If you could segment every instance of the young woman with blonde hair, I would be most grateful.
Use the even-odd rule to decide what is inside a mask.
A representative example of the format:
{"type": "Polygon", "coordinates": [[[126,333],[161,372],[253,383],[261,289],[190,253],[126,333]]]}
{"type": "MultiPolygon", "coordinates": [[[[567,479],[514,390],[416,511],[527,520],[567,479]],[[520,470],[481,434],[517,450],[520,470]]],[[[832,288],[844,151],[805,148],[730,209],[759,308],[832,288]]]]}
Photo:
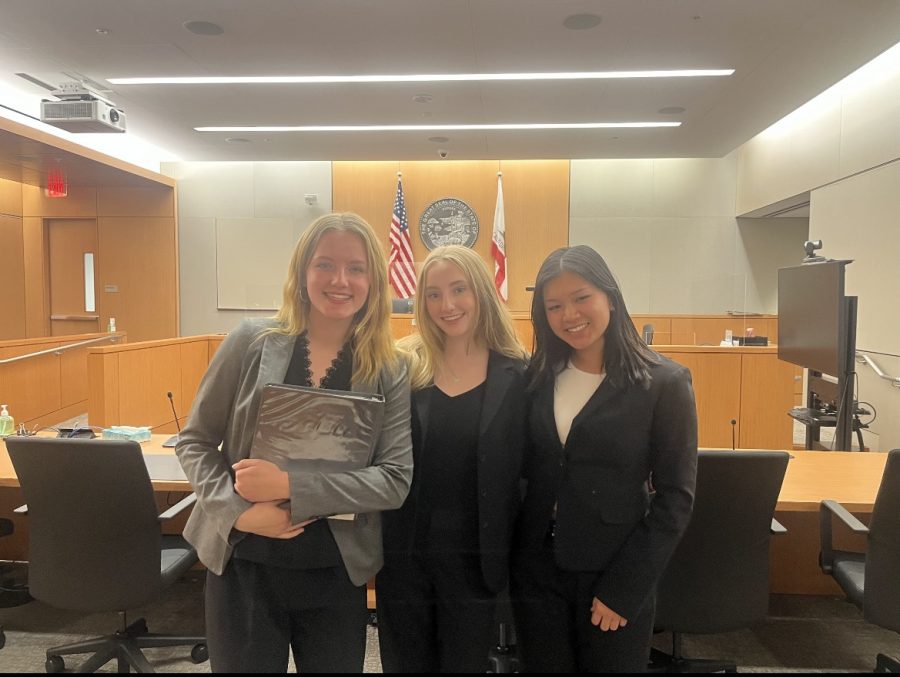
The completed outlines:
{"type": "Polygon", "coordinates": [[[281,308],[273,319],[245,320],[222,343],[203,378],[188,423],[179,436],[176,452],[199,498],[184,532],[208,569],[206,592],[206,630],[212,670],[218,672],[286,672],[289,649],[300,672],[362,672],[365,653],[367,612],[365,584],[383,563],[379,512],[399,507],[408,493],[412,474],[408,376],[404,361],[399,359],[389,332],[390,301],[385,257],[374,230],[356,214],[328,214],[315,220],[300,236],[291,258],[281,308]],[[248,459],[263,385],[281,383],[384,394],[386,411],[371,466],[361,470],[335,473],[284,471],[266,460],[248,459]],[[317,520],[314,516],[356,512],[355,521],[317,520]]]}
{"type": "Polygon", "coordinates": [[[525,440],[525,352],[515,334],[509,313],[500,301],[484,261],[472,250],[458,245],[435,248],[424,261],[418,277],[415,317],[418,332],[399,342],[410,356],[415,470],[411,492],[401,509],[384,513],[385,565],[377,578],[379,633],[382,664],[385,672],[485,672],[488,667],[488,654],[496,639],[495,611],[498,594],[507,585],[509,548],[519,504],[519,478],[525,440]]]}

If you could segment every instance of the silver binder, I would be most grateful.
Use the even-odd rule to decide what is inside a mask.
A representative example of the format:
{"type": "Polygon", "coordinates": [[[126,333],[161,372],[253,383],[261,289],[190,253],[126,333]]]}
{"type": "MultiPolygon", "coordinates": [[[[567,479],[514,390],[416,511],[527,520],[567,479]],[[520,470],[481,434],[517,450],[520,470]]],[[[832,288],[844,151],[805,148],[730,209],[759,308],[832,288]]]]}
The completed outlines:
{"type": "Polygon", "coordinates": [[[297,470],[319,472],[339,472],[364,468],[370,465],[376,441],[381,430],[384,413],[384,399],[382,395],[324,389],[286,384],[266,384],[263,389],[250,457],[271,461],[284,470],[297,470]]]}

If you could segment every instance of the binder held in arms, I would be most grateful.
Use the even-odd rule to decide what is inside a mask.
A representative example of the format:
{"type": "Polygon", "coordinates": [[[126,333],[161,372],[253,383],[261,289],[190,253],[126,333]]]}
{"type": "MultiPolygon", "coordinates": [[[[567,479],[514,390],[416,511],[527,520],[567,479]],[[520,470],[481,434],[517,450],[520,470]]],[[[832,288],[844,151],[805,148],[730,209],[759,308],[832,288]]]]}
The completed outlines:
{"type": "MultiPolygon", "coordinates": [[[[263,388],[255,432],[249,457],[271,461],[283,470],[290,472],[343,472],[361,469],[371,465],[375,444],[381,431],[384,413],[384,399],[382,395],[343,391],[285,384],[266,384],[263,388]]],[[[354,513],[328,516],[335,519],[354,519],[354,513]]]]}

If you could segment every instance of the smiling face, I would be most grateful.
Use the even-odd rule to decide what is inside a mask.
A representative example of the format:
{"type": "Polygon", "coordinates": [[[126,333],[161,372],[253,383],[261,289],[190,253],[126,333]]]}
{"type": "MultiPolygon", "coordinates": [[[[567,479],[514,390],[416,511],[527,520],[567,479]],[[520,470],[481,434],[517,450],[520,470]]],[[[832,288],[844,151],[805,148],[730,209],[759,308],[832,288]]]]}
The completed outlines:
{"type": "Polygon", "coordinates": [[[455,264],[448,261],[438,261],[430,266],[425,277],[425,286],[424,291],[427,313],[434,325],[449,338],[470,338],[475,325],[478,307],[475,295],[462,270],[455,264]]]}
{"type": "Polygon", "coordinates": [[[355,233],[332,229],[321,236],[306,271],[305,285],[310,305],[310,322],[321,321],[347,323],[348,328],[357,312],[364,307],[369,294],[370,282],[369,265],[363,240],[355,233]]]}
{"type": "Polygon", "coordinates": [[[549,326],[555,335],[569,345],[575,353],[589,363],[595,363],[599,355],[601,366],[605,344],[605,333],[610,322],[611,304],[606,293],[577,274],[565,271],[547,282],[543,292],[544,308],[549,326]]]}

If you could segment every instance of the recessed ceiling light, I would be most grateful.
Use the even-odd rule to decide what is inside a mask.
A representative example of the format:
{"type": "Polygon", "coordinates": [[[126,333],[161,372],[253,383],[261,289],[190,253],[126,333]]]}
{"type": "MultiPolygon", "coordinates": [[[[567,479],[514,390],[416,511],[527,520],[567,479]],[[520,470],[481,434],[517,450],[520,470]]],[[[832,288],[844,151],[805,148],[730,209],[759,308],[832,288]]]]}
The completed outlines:
{"type": "Polygon", "coordinates": [[[224,33],[224,29],[220,26],[214,23],[205,21],[188,21],[183,24],[184,28],[193,33],[198,35],[211,36],[220,35],[224,33]]]}
{"type": "Polygon", "coordinates": [[[449,138],[445,136],[430,136],[427,140],[434,143],[447,143],[449,140],[449,138]]]}
{"type": "Polygon", "coordinates": [[[230,137],[226,138],[226,142],[239,144],[246,143],[251,143],[250,139],[239,137],[230,137]]]}
{"type": "Polygon", "coordinates": [[[670,106],[664,107],[657,111],[661,114],[670,115],[674,115],[683,113],[687,110],[683,107],[677,106],[670,106]]]}
{"type": "Polygon", "coordinates": [[[437,125],[350,125],[296,126],[240,126],[194,127],[195,131],[204,132],[358,132],[385,131],[491,131],[514,130],[555,130],[578,129],[678,127],[680,122],[642,122],[635,122],[555,123],[511,124],[459,124],[437,125]]]}
{"type": "Polygon", "coordinates": [[[734,73],[734,69],[692,69],[686,70],[601,71],[593,72],[518,73],[405,74],[393,75],[319,75],[297,76],[201,76],[179,77],[133,77],[107,78],[108,83],[122,85],[175,84],[334,84],[393,82],[429,82],[571,80],[652,78],[729,76],[734,73]]]}
{"type": "Polygon", "coordinates": [[[433,100],[432,96],[428,94],[419,94],[412,97],[412,100],[416,103],[422,104],[429,103],[433,100]]]}
{"type": "Polygon", "coordinates": [[[111,33],[110,29],[106,28],[96,28],[96,33],[97,33],[101,35],[108,35],[111,33]]]}
{"type": "Polygon", "coordinates": [[[583,30],[593,28],[602,23],[602,18],[598,15],[587,13],[569,15],[563,22],[564,27],[571,30],[583,30]]]}

